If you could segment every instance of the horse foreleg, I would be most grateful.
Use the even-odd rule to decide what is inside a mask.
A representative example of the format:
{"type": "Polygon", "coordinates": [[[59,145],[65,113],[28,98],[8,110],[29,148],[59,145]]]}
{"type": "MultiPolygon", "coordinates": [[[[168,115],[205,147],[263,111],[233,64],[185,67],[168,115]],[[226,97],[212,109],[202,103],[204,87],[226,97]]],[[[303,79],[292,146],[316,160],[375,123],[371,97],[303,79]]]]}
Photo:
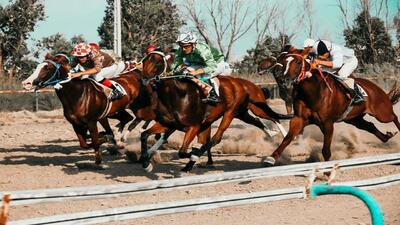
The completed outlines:
{"type": "Polygon", "coordinates": [[[101,152],[99,151],[100,143],[98,136],[98,134],[97,121],[92,121],[88,123],[88,128],[91,136],[92,142],[92,147],[94,148],[95,154],[95,162],[96,164],[100,164],[102,161],[101,156],[101,152]]]}
{"type": "Polygon", "coordinates": [[[217,145],[222,139],[223,134],[227,129],[231,123],[234,118],[233,112],[229,111],[231,112],[226,112],[223,116],[222,120],[216,132],[212,138],[211,141],[211,147],[217,145]]]}
{"type": "Polygon", "coordinates": [[[293,111],[293,105],[291,101],[285,101],[285,103],[287,114],[291,114],[293,111]]]}
{"type": "Polygon", "coordinates": [[[91,146],[87,144],[86,139],[86,135],[87,129],[84,127],[76,124],[72,124],[74,130],[78,138],[80,145],[81,148],[85,149],[89,149],[91,146]]]}
{"type": "Polygon", "coordinates": [[[323,156],[325,161],[329,161],[329,160],[331,156],[331,152],[330,147],[331,147],[332,139],[333,134],[334,126],[333,122],[327,122],[320,127],[324,135],[324,142],[322,152],[323,156]]]}
{"type": "Polygon", "coordinates": [[[106,135],[110,135],[114,136],[111,127],[107,118],[102,118],[104,119],[100,119],[99,121],[103,128],[104,128],[105,132],[106,135]]]}
{"type": "Polygon", "coordinates": [[[191,159],[181,171],[185,172],[189,172],[193,167],[197,160],[193,160],[191,156],[193,156],[193,154],[196,154],[196,151],[192,151],[192,153],[191,154],[187,153],[187,150],[190,144],[199,132],[200,128],[199,126],[191,126],[185,133],[184,139],[181,147],[178,153],[179,157],[182,158],[188,158],[190,157],[191,159]]]}
{"type": "Polygon", "coordinates": [[[390,132],[388,132],[385,134],[378,130],[372,122],[367,121],[362,117],[365,115],[361,115],[361,116],[353,118],[354,119],[346,120],[345,122],[353,125],[360,129],[367,131],[373,134],[377,137],[383,142],[387,142],[388,140],[394,136],[394,134],[390,132]]]}
{"type": "MultiPolygon", "coordinates": [[[[210,142],[211,131],[211,127],[208,128],[200,133],[199,135],[198,133],[198,143],[202,144],[203,145],[209,142],[210,142]]],[[[211,152],[211,148],[208,148],[207,150],[207,154],[208,158],[207,165],[213,165],[213,161],[211,152]]]]}
{"type": "Polygon", "coordinates": [[[141,154],[140,161],[142,161],[142,165],[144,169],[148,172],[151,172],[152,170],[152,166],[150,162],[151,156],[149,153],[147,145],[147,141],[149,136],[153,134],[161,133],[165,133],[169,130],[158,123],[157,123],[152,126],[152,127],[145,131],[141,133],[141,154]]]}
{"type": "Polygon", "coordinates": [[[118,132],[121,133],[126,125],[128,123],[133,120],[133,116],[129,114],[126,110],[122,110],[118,112],[113,118],[118,119],[120,121],[119,124],[116,125],[117,128],[118,126],[118,132]]]}
{"type": "Polygon", "coordinates": [[[306,120],[304,118],[297,116],[296,116],[290,120],[288,133],[284,138],[282,142],[278,147],[272,154],[271,157],[267,157],[264,161],[268,166],[273,166],[275,163],[280,157],[285,148],[291,143],[296,136],[300,134],[303,129],[307,124],[306,120]]]}

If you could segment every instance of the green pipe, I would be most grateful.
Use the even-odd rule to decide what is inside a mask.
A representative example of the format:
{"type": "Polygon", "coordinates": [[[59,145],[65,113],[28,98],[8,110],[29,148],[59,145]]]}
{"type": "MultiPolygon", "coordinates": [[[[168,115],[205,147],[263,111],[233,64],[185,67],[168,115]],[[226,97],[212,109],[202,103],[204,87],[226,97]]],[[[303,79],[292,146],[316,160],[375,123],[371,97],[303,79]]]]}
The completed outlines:
{"type": "Polygon", "coordinates": [[[310,189],[310,193],[311,197],[315,197],[319,195],[334,194],[346,194],[353,195],[357,197],[363,201],[367,206],[369,210],[371,215],[372,225],[384,225],[384,220],[382,212],[377,202],[369,193],[358,188],[353,187],[349,186],[333,186],[325,184],[315,184],[317,185],[312,185],[310,189]]]}

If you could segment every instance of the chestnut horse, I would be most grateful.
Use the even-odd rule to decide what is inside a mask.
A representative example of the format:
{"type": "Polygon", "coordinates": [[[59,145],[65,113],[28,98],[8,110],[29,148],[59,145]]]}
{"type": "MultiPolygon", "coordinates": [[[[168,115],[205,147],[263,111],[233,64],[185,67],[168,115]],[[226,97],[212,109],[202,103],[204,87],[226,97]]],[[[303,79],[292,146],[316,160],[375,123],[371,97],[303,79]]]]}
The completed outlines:
{"type": "Polygon", "coordinates": [[[324,142],[322,152],[325,161],[329,160],[331,156],[331,152],[330,148],[334,129],[334,123],[342,121],[355,126],[360,129],[365,130],[373,134],[383,142],[387,142],[391,138],[397,133],[388,132],[384,134],[377,129],[373,123],[366,121],[363,117],[367,114],[374,117],[379,121],[383,123],[387,123],[394,122],[400,131],[400,124],[393,110],[393,105],[398,102],[400,95],[400,89],[395,87],[387,94],[380,88],[369,80],[359,78],[355,78],[356,83],[362,87],[368,95],[365,99],[364,103],[357,105],[352,105],[351,100],[346,96],[346,92],[341,84],[333,78],[333,76],[325,73],[318,69],[312,69],[309,63],[304,59],[304,55],[283,53],[277,60],[281,67],[284,74],[294,80],[294,91],[293,95],[294,111],[294,116],[290,121],[289,131],[277,149],[273,152],[272,156],[267,158],[266,162],[273,166],[285,149],[297,135],[301,133],[305,126],[312,124],[318,125],[324,136],[324,142]]]}
{"type": "Polygon", "coordinates": [[[95,85],[92,80],[86,79],[68,79],[69,66],[66,54],[58,54],[53,57],[47,53],[45,61],[40,66],[36,79],[33,80],[32,85],[38,89],[55,84],[56,93],[62,103],[65,118],[71,123],[82,148],[88,148],[93,147],[95,151],[95,163],[100,164],[102,160],[99,149],[100,143],[98,135],[97,121],[106,122],[106,117],[120,119],[120,131],[133,118],[125,109],[130,107],[135,114],[139,119],[150,120],[156,117],[150,106],[148,99],[147,92],[141,89],[142,85],[140,82],[140,72],[136,70],[123,74],[113,80],[123,86],[127,94],[120,99],[111,101],[107,98],[99,86],[95,85]],[[86,144],[85,133],[89,130],[92,141],[91,145],[86,144]]]}
{"type": "Polygon", "coordinates": [[[220,76],[220,93],[222,101],[214,105],[210,105],[200,102],[204,95],[195,83],[183,76],[163,76],[168,67],[167,63],[163,54],[154,52],[147,55],[143,61],[143,79],[147,79],[154,89],[157,94],[156,120],[158,123],[147,131],[142,134],[142,152],[141,157],[144,169],[151,167],[150,159],[151,155],[148,153],[146,141],[147,137],[151,134],[158,133],[168,133],[178,130],[185,132],[183,143],[179,151],[180,158],[190,158],[190,162],[186,164],[182,171],[190,171],[197,160],[205,151],[210,151],[211,147],[217,144],[221,141],[223,134],[235,117],[262,129],[266,128],[263,123],[249,114],[248,108],[257,116],[279,123],[279,119],[287,119],[292,117],[286,115],[282,115],[275,112],[266,104],[266,99],[261,88],[246,80],[227,76],[220,76]],[[187,154],[187,148],[197,134],[202,135],[207,142],[199,149],[187,154]],[[222,117],[222,121],[213,137],[209,138],[209,131],[212,123],[222,117]]]}
{"type": "MultiPolygon", "coordinates": [[[[293,101],[292,97],[293,89],[293,80],[289,77],[285,75],[281,65],[277,62],[277,58],[273,56],[268,57],[263,59],[257,62],[257,71],[259,75],[263,75],[264,73],[271,72],[278,86],[279,94],[280,98],[284,100],[286,108],[288,114],[292,114],[293,101]]],[[[286,45],[282,50],[282,53],[286,53],[301,54],[303,50],[297,49],[290,45],[286,45]]]]}

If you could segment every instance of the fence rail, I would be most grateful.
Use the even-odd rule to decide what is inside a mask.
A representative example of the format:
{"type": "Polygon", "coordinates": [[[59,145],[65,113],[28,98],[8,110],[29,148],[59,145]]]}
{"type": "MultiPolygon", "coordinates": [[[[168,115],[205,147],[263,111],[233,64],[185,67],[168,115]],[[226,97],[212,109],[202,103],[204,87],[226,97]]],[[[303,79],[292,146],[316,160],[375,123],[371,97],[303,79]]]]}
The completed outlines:
{"type": "Polygon", "coordinates": [[[228,172],[218,174],[202,175],[162,180],[151,181],[131,184],[105,185],[100,185],[85,187],[75,187],[51,189],[31,190],[6,192],[0,193],[0,195],[10,194],[11,201],[10,205],[24,205],[49,202],[82,199],[102,198],[107,197],[116,197],[124,195],[140,194],[146,192],[163,191],[182,188],[213,185],[221,183],[235,182],[239,182],[257,179],[275,177],[297,175],[307,175],[316,167],[321,171],[330,171],[335,165],[339,165],[342,170],[380,165],[389,164],[395,164],[400,163],[400,153],[382,155],[342,160],[283,166],[228,172]]]}
{"type": "MultiPolygon", "coordinates": [[[[215,197],[191,199],[180,201],[156,203],[157,204],[148,204],[102,210],[75,213],[44,217],[15,221],[10,221],[9,225],[15,225],[56,224],[54,223],[67,225],[71,224],[92,224],[112,222],[124,220],[141,218],[160,215],[196,211],[243,205],[290,199],[301,199],[305,197],[305,191],[306,187],[297,187],[295,188],[290,188],[259,192],[220,196],[215,197]]],[[[338,183],[333,185],[343,185],[355,187],[365,190],[370,190],[393,185],[400,184],[400,173],[388,176],[380,177],[372,179],[338,183]]]]}

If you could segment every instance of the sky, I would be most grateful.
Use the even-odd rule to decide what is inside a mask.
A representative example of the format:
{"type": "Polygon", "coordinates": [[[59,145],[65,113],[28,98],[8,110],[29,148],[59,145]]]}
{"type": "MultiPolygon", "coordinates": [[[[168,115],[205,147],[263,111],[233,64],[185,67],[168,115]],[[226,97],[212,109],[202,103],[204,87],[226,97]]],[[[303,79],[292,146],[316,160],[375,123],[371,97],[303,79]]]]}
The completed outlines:
{"type": "MultiPolygon", "coordinates": [[[[106,6],[106,0],[42,0],[45,4],[45,10],[46,20],[38,23],[34,32],[31,33],[31,38],[28,42],[29,46],[33,46],[34,41],[44,37],[52,35],[58,32],[63,34],[69,39],[75,35],[83,34],[86,40],[90,42],[98,42],[100,39],[98,35],[97,30],[103,19],[106,6]]],[[[318,22],[314,36],[315,39],[324,38],[328,39],[340,44],[344,44],[344,40],[342,34],[343,29],[340,11],[336,5],[337,0],[314,0],[314,17],[318,22]]],[[[235,44],[233,50],[234,58],[239,59],[245,54],[247,50],[254,47],[254,32],[250,32],[235,44]]],[[[294,20],[299,19],[295,17],[297,10],[302,10],[299,8],[302,0],[287,0],[284,2],[289,2],[288,7],[289,20],[294,20]]],[[[307,36],[306,32],[300,32],[291,42],[300,48],[304,40],[307,36]]],[[[389,0],[389,19],[397,12],[398,0],[389,0]]],[[[9,0],[0,0],[0,5],[4,6],[9,4],[9,0]]],[[[254,0],[244,0],[249,3],[257,2],[254,0]]],[[[181,0],[173,0],[179,6],[181,0]]],[[[355,0],[349,0],[349,2],[355,2],[355,0]]],[[[279,0],[268,0],[271,1],[281,1],[279,0]]],[[[349,19],[352,21],[354,17],[349,19]]]]}

